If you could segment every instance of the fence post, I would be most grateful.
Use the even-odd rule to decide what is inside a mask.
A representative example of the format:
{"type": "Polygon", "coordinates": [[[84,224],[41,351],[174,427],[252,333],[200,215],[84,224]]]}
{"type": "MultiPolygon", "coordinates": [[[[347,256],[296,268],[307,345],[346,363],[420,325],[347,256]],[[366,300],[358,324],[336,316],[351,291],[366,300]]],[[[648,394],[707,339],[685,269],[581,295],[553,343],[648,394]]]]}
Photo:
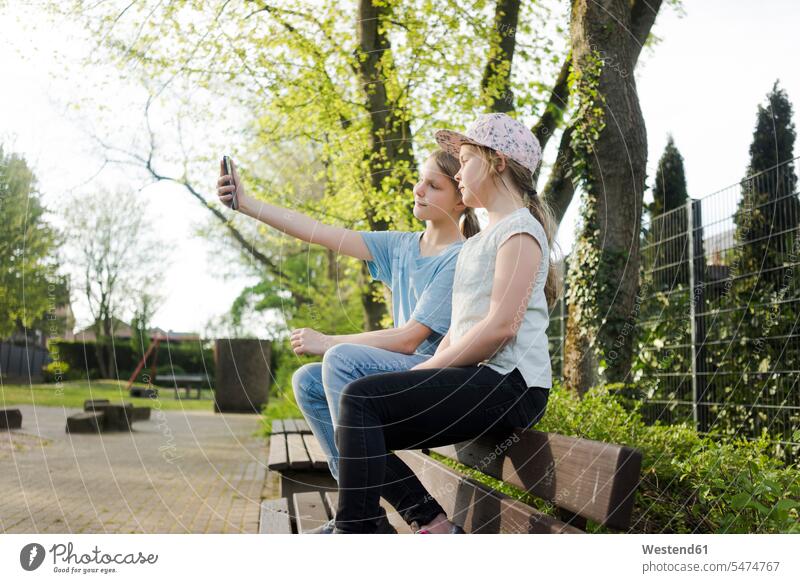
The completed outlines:
{"type": "Polygon", "coordinates": [[[707,402],[707,379],[706,352],[704,344],[706,336],[705,315],[705,257],[703,243],[701,200],[688,198],[686,205],[688,237],[689,275],[689,285],[692,295],[690,300],[692,399],[693,422],[698,431],[705,432],[709,427],[709,414],[707,402]]]}
{"type": "Polygon", "coordinates": [[[566,326],[566,293],[563,293],[560,302],[560,346],[561,356],[560,369],[561,367],[560,376],[562,382],[564,378],[564,353],[566,326]]]}

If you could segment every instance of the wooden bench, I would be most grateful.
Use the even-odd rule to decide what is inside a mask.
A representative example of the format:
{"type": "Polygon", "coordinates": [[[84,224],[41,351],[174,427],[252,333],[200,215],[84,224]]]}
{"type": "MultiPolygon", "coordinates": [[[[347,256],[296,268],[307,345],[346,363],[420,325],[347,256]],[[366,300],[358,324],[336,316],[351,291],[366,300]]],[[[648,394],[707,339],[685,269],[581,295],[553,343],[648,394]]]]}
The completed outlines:
{"type": "Polygon", "coordinates": [[[318,442],[304,419],[273,420],[268,463],[268,470],[280,473],[280,495],[286,502],[287,511],[294,515],[294,494],[314,491],[318,493],[337,492],[337,485],[330,473],[326,458],[318,442]]]}
{"type": "MultiPolygon", "coordinates": [[[[616,531],[626,531],[630,526],[636,489],[640,480],[641,453],[628,447],[532,430],[520,431],[507,438],[487,436],[469,442],[423,451],[397,451],[397,455],[415,472],[431,495],[442,505],[450,519],[470,533],[585,533],[587,519],[616,531]],[[556,509],[556,518],[480,482],[438,460],[433,453],[458,462],[551,503],[556,509]]],[[[281,493],[282,498],[262,502],[260,533],[301,533],[320,524],[333,515],[336,497],[335,484],[324,491],[314,491],[310,484],[304,484],[308,488],[288,494],[281,493]]],[[[271,445],[269,469],[291,468],[288,433],[283,432],[285,441],[275,440],[275,459],[271,445]],[[287,450],[282,465],[273,466],[283,446],[287,450]]],[[[390,522],[401,532],[410,532],[392,509],[386,508],[390,522]]],[[[308,441],[308,435],[297,432],[305,445],[308,441]]],[[[301,474],[293,473],[293,483],[302,479],[301,474]]],[[[292,438],[297,451],[297,438],[292,438]]],[[[301,458],[298,450],[295,459],[301,458]]]]}

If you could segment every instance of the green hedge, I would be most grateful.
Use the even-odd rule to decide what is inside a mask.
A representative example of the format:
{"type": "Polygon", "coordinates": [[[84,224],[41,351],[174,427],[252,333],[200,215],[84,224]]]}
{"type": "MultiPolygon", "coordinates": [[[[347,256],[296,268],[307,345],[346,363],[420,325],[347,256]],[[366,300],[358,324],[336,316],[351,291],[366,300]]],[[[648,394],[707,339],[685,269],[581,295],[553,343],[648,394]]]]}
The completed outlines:
{"type": "Polygon", "coordinates": [[[796,466],[787,466],[779,460],[765,454],[775,445],[764,436],[755,441],[713,435],[702,436],[686,425],[647,425],[627,395],[621,398],[618,393],[625,394],[628,387],[610,386],[593,389],[581,399],[557,385],[552,389],[546,415],[535,429],[630,446],[643,452],[642,480],[637,495],[631,531],[650,533],[800,533],[800,472],[796,466]]]}
{"type": "MultiPolygon", "coordinates": [[[[723,436],[702,436],[686,425],[647,425],[638,411],[637,390],[632,386],[611,385],[593,389],[581,399],[556,384],[551,392],[547,413],[535,429],[634,447],[643,453],[642,479],[637,493],[630,532],[639,533],[800,533],[800,470],[766,454],[774,445],[765,436],[756,441],[738,440],[723,436]]],[[[272,419],[301,416],[292,396],[289,380],[298,363],[292,368],[292,358],[285,350],[281,356],[279,394],[273,397],[264,416],[262,435],[268,435],[272,419]]],[[[554,512],[551,505],[504,484],[503,491],[545,511],[554,512]]],[[[448,460],[441,461],[465,471],[478,480],[496,487],[500,485],[496,480],[448,460]]],[[[589,532],[608,532],[604,527],[589,523],[589,532]]]]}
{"type": "MultiPolygon", "coordinates": [[[[158,374],[200,374],[207,373],[212,380],[215,373],[213,351],[211,345],[192,342],[179,344],[175,343],[161,343],[158,348],[158,374]]],[[[51,354],[58,353],[59,360],[67,365],[70,379],[84,378],[95,379],[99,378],[99,367],[96,356],[94,342],[77,342],[58,340],[50,343],[51,354]]],[[[128,378],[135,369],[141,356],[133,351],[130,345],[125,341],[120,341],[113,348],[120,378],[128,378]]],[[[45,378],[52,380],[52,371],[46,371],[45,378]]]]}

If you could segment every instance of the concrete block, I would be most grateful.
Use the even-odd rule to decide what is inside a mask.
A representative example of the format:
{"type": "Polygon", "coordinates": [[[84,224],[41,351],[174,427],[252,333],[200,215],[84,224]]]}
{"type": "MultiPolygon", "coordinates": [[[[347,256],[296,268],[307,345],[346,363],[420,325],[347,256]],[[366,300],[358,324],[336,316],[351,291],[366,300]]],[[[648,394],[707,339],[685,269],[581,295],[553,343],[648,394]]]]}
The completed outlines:
{"type": "Polygon", "coordinates": [[[105,424],[104,426],[106,431],[129,431],[133,418],[133,404],[123,404],[121,405],[107,405],[104,410],[105,416],[105,424]]]}
{"type": "Polygon", "coordinates": [[[103,431],[104,426],[105,412],[92,411],[79,413],[72,415],[67,419],[66,430],[69,433],[99,433],[103,431]]]}
{"type": "Polygon", "coordinates": [[[20,409],[0,409],[0,429],[17,429],[21,428],[22,415],[20,409]]]}

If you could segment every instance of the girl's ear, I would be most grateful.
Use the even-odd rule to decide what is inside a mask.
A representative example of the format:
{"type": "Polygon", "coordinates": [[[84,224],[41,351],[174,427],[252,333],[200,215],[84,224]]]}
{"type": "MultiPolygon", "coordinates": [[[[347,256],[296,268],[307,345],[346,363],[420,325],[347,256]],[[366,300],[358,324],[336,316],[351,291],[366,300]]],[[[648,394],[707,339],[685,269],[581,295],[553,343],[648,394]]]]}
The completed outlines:
{"type": "Polygon", "coordinates": [[[503,172],[507,166],[506,157],[498,152],[497,155],[496,172],[499,174],[503,172]]]}

